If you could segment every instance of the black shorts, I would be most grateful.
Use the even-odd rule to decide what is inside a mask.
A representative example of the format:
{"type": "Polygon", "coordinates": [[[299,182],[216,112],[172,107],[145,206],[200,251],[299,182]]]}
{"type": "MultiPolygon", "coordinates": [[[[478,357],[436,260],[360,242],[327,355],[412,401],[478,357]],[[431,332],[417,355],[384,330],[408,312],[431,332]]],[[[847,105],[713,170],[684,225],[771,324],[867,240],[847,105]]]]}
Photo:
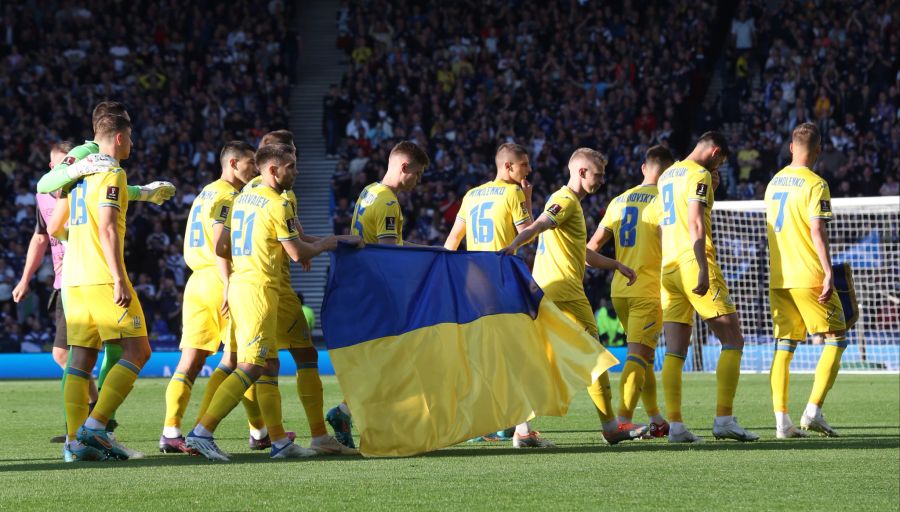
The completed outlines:
{"type": "Polygon", "coordinates": [[[50,296],[48,303],[48,313],[55,313],[56,335],[55,335],[53,347],[56,348],[68,349],[66,321],[61,290],[54,289],[50,296]]]}

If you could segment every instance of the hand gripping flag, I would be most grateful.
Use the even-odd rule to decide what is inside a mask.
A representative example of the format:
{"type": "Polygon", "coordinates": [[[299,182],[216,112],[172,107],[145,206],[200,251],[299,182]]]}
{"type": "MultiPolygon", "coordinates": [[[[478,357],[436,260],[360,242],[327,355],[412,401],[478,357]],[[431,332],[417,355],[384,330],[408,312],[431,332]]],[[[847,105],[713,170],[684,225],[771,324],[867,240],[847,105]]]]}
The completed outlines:
{"type": "Polygon", "coordinates": [[[371,245],[361,250],[341,247],[332,254],[331,270],[323,310],[323,326],[329,353],[346,400],[361,435],[360,449],[364,456],[406,456],[447,447],[479,435],[515,425],[536,416],[565,416],[573,396],[618,362],[600,343],[568,318],[545,297],[520,259],[487,252],[456,252],[371,245]]]}

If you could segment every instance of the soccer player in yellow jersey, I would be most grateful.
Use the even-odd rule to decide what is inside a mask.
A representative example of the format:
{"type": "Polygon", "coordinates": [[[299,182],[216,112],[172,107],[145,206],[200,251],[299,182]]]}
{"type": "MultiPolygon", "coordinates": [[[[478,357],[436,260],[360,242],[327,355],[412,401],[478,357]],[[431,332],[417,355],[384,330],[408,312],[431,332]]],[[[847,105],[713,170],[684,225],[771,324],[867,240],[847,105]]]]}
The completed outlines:
{"type": "Polygon", "coordinates": [[[531,170],[527,152],[521,145],[513,143],[504,143],[498,147],[495,156],[497,175],[494,180],[469,190],[463,198],[459,213],[444,245],[449,250],[456,250],[464,238],[466,242],[466,249],[478,251],[499,251],[508,246],[517,234],[529,226],[532,222],[531,209],[531,197],[532,189],[526,178],[531,170]]]}
{"type": "MultiPolygon", "coordinates": [[[[183,352],[166,390],[166,412],[163,430],[159,443],[160,451],[169,453],[188,452],[181,430],[181,422],[189,402],[193,383],[208,357],[217,352],[222,342],[226,341],[225,356],[211,377],[201,411],[204,411],[218,385],[235,367],[236,354],[226,338],[226,309],[223,305],[222,297],[231,272],[230,261],[215,254],[215,241],[224,231],[224,226],[231,212],[232,204],[240,189],[257,174],[254,148],[244,141],[232,141],[225,144],[220,154],[221,174],[219,179],[204,187],[191,204],[184,240],[184,258],[192,273],[185,286],[183,310],[183,333],[180,347],[183,352]]],[[[259,416],[258,411],[254,411],[253,416],[259,416]]]]}
{"type": "Polygon", "coordinates": [[[707,132],[701,136],[695,147],[685,160],[676,162],[663,173],[657,184],[662,202],[659,217],[662,234],[661,300],[667,350],[662,373],[666,410],[670,420],[669,442],[697,442],[702,440],[685,428],[681,408],[682,371],[690,341],[694,311],[698,313],[721,341],[722,349],[717,368],[717,397],[716,416],[712,429],[714,437],[750,441],[758,439],[756,435],[743,429],[731,413],[740,373],[740,363],[744,342],[737,313],[721,271],[716,263],[711,228],[711,211],[714,190],[718,184],[718,168],[728,156],[727,140],[720,132],[707,132]]]}
{"type": "MultiPolygon", "coordinates": [[[[205,414],[186,438],[186,445],[212,460],[228,460],[228,456],[218,448],[213,439],[213,433],[221,420],[239,403],[249,387],[263,377],[277,379],[279,364],[277,357],[268,357],[277,352],[277,302],[280,284],[282,259],[286,253],[293,261],[309,259],[338,245],[334,236],[311,244],[302,241],[289,205],[280,194],[292,186],[296,171],[296,158],[292,147],[274,143],[259,150],[255,159],[263,177],[264,185],[240,194],[234,201],[232,213],[224,228],[230,233],[233,268],[228,287],[228,303],[241,306],[229,308],[237,345],[237,367],[218,388],[205,414]]],[[[272,440],[271,458],[300,457],[314,455],[314,451],[303,448],[293,442],[280,427],[276,430],[275,425],[281,425],[281,417],[267,417],[267,411],[280,411],[280,397],[258,392],[258,400],[272,440]],[[277,401],[277,407],[265,403],[270,400],[277,401]]],[[[224,258],[223,243],[216,246],[216,253],[224,258]]]]}
{"type": "MultiPolygon", "coordinates": [[[[67,296],[66,320],[70,349],[70,362],[64,389],[67,423],[66,456],[75,460],[113,458],[125,459],[134,454],[113,439],[106,430],[107,421],[128,395],[141,369],[151,355],[143,311],[125,271],[124,256],[125,220],[129,201],[126,192],[127,182],[125,171],[119,168],[85,177],[70,193],[70,210],[68,244],[63,266],[63,283],[67,296]],[[122,356],[110,371],[93,410],[88,415],[88,390],[90,376],[102,344],[110,341],[119,342],[123,349],[122,356]]],[[[131,123],[126,117],[114,115],[100,117],[95,127],[95,138],[105,159],[115,163],[128,158],[131,148],[131,123]]]]}
{"type": "MultiPolygon", "coordinates": [[[[289,258],[285,257],[282,267],[282,277],[279,290],[277,317],[278,330],[277,339],[279,350],[286,349],[292,356],[297,368],[297,392],[306,413],[311,435],[310,448],[321,454],[355,455],[359,453],[353,446],[352,436],[348,432],[349,444],[343,444],[328,434],[325,425],[323,405],[324,401],[323,389],[318,370],[318,351],[313,345],[311,333],[302,309],[302,304],[292,286],[289,258]]],[[[300,238],[307,243],[316,243],[320,238],[305,234],[297,214],[298,205],[296,196],[292,188],[282,192],[282,197],[288,201],[300,238]]],[[[278,130],[265,134],[260,141],[260,148],[273,144],[285,144],[296,149],[292,133],[287,130],[278,130]]],[[[271,446],[266,426],[258,430],[257,425],[251,425],[250,449],[263,449],[271,446]]],[[[260,390],[265,393],[277,388],[277,380],[267,379],[268,388],[253,387],[254,394],[260,390]]],[[[248,190],[262,184],[261,177],[257,177],[244,187],[248,190]]],[[[302,261],[303,266],[308,269],[309,261],[302,261]]]]}
{"type": "Polygon", "coordinates": [[[619,423],[629,430],[638,399],[642,397],[646,412],[650,419],[649,434],[653,437],[667,436],[669,426],[658,408],[654,367],[655,351],[662,326],[662,311],[660,303],[660,275],[661,247],[657,216],[653,203],[658,194],[657,182],[661,173],[673,163],[674,159],[670,151],[662,146],[654,146],[648,149],[641,169],[644,177],[642,184],[628,190],[611,201],[598,228],[586,247],[598,252],[610,239],[614,239],[616,259],[636,271],[637,281],[629,287],[624,277],[618,274],[613,277],[611,295],[613,306],[626,332],[627,356],[620,380],[619,423]]]}
{"type": "MultiPolygon", "coordinates": [[[[607,159],[602,153],[589,148],[579,148],[572,155],[568,164],[570,178],[567,184],[549,197],[545,211],[533,224],[518,234],[504,252],[511,255],[523,244],[540,234],[538,250],[535,260],[533,274],[535,281],[543,290],[545,295],[567,316],[599,340],[599,333],[583,284],[586,264],[596,268],[615,269],[625,274],[631,285],[635,279],[634,272],[622,264],[600,255],[586,247],[587,233],[584,216],[580,201],[589,194],[595,193],[604,182],[604,175],[607,159]]],[[[612,444],[642,436],[647,430],[646,426],[631,429],[621,428],[613,411],[608,372],[604,372],[589,388],[589,393],[597,409],[603,425],[603,437],[612,444]]]]}
{"type": "MultiPolygon", "coordinates": [[[[495,156],[497,175],[495,180],[469,190],[464,197],[459,213],[444,246],[449,250],[456,250],[465,237],[467,250],[480,251],[499,251],[511,244],[516,235],[532,224],[531,207],[531,187],[526,178],[531,170],[527,152],[520,144],[504,143],[498,147],[495,156]]],[[[513,441],[513,447],[554,447],[553,443],[540,437],[538,433],[531,429],[528,421],[516,426],[513,441]]],[[[499,439],[496,434],[489,434],[481,439],[499,439]]]]}
{"type": "Polygon", "coordinates": [[[403,245],[403,216],[396,193],[411,191],[417,185],[430,162],[425,152],[414,143],[409,141],[403,141],[394,146],[389,155],[387,172],[381,181],[368,185],[361,193],[356,202],[351,223],[351,233],[361,237],[367,243],[376,243],[392,245],[403,245]]]}
{"type": "Polygon", "coordinates": [[[802,429],[812,430],[830,437],[838,437],[837,433],[825,420],[821,411],[826,395],[836,380],[842,354],[847,345],[844,313],[834,288],[827,224],[832,218],[828,183],[813,171],[812,167],[821,151],[821,135],[816,125],[808,122],[799,125],[793,130],[790,148],[793,162],[774,176],[767,186],[765,196],[768,244],[770,255],[770,299],[776,348],[770,374],[776,423],[776,438],[806,437],[806,432],[795,428],[787,412],[789,388],[789,366],[797,343],[806,339],[807,334],[824,336],[825,344],[817,366],[813,388],[800,423],[802,429]]]}
{"type": "MultiPolygon", "coordinates": [[[[410,141],[402,141],[394,146],[389,154],[387,171],[381,181],[368,185],[360,194],[356,202],[351,223],[351,233],[362,238],[365,243],[374,243],[392,245],[417,245],[403,241],[403,216],[397,193],[412,191],[419,182],[430,161],[426,153],[417,145],[410,141]]],[[[338,441],[349,447],[354,447],[351,431],[351,413],[345,401],[327,411],[326,419],[334,430],[338,441]]]]}

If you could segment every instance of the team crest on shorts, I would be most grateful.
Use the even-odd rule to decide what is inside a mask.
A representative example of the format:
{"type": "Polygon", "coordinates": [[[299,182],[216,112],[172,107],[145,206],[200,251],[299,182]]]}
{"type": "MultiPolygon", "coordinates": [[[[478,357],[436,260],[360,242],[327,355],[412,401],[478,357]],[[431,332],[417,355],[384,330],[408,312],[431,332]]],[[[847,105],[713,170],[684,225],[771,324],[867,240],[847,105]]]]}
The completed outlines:
{"type": "Polygon", "coordinates": [[[140,329],[141,327],[141,318],[137,316],[133,317],[133,328],[136,329],[140,329]]]}
{"type": "Polygon", "coordinates": [[[562,211],[563,207],[560,205],[556,203],[553,204],[547,208],[547,212],[551,214],[552,215],[557,215],[562,211]]]}
{"type": "Polygon", "coordinates": [[[696,193],[696,195],[705,197],[707,195],[708,185],[702,182],[701,182],[697,184],[696,193]]]}
{"type": "Polygon", "coordinates": [[[108,186],[106,192],[106,198],[110,200],[118,201],[119,197],[119,186],[108,186]]]}
{"type": "Polygon", "coordinates": [[[385,217],[385,230],[388,231],[395,231],[396,229],[396,217],[385,217]]]}

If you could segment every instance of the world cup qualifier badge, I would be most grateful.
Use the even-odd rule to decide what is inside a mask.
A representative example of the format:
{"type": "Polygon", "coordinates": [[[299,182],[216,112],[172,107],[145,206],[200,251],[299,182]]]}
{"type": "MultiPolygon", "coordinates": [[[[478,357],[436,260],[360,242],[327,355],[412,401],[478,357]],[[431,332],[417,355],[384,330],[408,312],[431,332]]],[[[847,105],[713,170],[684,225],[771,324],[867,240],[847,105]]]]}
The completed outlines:
{"type": "Polygon", "coordinates": [[[830,213],[831,211],[830,201],[828,200],[820,200],[820,208],[821,212],[826,213],[830,213]]]}
{"type": "Polygon", "coordinates": [[[76,158],[73,156],[67,156],[61,163],[65,165],[72,165],[76,162],[76,158]]]}
{"type": "Polygon", "coordinates": [[[552,215],[557,215],[561,212],[563,208],[560,204],[554,203],[549,207],[547,208],[547,212],[552,215]]]}
{"type": "Polygon", "coordinates": [[[108,186],[106,192],[106,199],[111,200],[118,201],[120,191],[118,186],[108,186]]]}
{"type": "Polygon", "coordinates": [[[697,184],[696,193],[697,196],[703,196],[705,197],[707,195],[708,185],[705,183],[701,182],[697,184]]]}
{"type": "Polygon", "coordinates": [[[385,230],[388,231],[395,231],[396,229],[396,217],[385,217],[385,230]]]}

